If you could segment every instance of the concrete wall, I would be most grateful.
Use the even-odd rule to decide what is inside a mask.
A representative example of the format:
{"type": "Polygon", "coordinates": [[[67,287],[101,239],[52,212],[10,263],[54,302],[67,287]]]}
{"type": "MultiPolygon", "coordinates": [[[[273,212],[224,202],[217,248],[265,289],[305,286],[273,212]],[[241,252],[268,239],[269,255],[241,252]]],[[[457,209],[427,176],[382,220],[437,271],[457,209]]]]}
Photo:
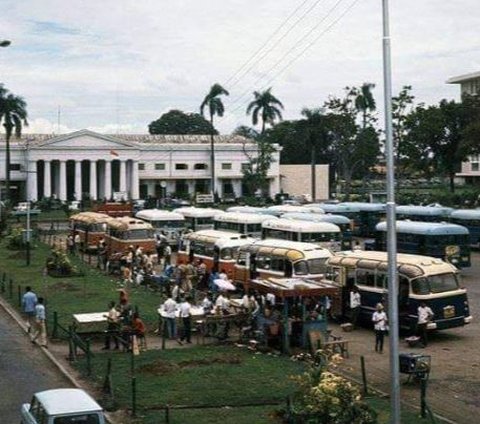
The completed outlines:
{"type": "MultiPolygon", "coordinates": [[[[311,194],[311,166],[309,165],[280,165],[281,187],[282,191],[291,195],[298,195],[311,194]]],[[[316,199],[311,200],[324,200],[329,198],[329,165],[316,165],[316,199]]]]}

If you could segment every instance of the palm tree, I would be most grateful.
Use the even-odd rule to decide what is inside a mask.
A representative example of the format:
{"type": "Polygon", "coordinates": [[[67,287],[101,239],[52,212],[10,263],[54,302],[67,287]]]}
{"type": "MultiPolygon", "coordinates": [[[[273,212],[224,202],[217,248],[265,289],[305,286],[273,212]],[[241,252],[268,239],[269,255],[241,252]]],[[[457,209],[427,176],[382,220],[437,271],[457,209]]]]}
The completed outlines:
{"type": "Polygon", "coordinates": [[[6,199],[10,201],[10,141],[13,131],[15,131],[15,136],[20,138],[22,130],[22,125],[28,126],[27,117],[26,103],[23,98],[10,93],[2,86],[0,86],[0,123],[3,123],[6,135],[6,176],[5,180],[6,190],[6,199]]]}
{"type": "Polygon", "coordinates": [[[220,96],[224,95],[228,96],[229,92],[220,85],[220,84],[216,83],[211,87],[209,92],[204,99],[200,107],[200,111],[203,117],[206,106],[208,109],[212,131],[210,135],[211,137],[211,192],[215,197],[215,164],[214,141],[215,129],[213,124],[215,115],[222,117],[225,109],[220,96]]]}
{"type": "Polygon", "coordinates": [[[306,118],[300,121],[301,127],[306,134],[311,156],[311,191],[312,201],[315,201],[316,197],[316,171],[317,149],[317,144],[321,147],[325,147],[324,144],[326,140],[326,133],[325,122],[326,118],[323,108],[318,108],[312,109],[304,108],[300,113],[306,118]]]}
{"type": "Polygon", "coordinates": [[[252,121],[253,125],[257,125],[259,120],[259,114],[262,121],[261,135],[265,130],[266,124],[273,125],[276,119],[282,120],[282,116],[281,111],[284,107],[280,100],[271,94],[271,87],[262,92],[254,91],[254,99],[248,106],[246,112],[248,116],[252,112],[252,121]]]}
{"type": "Polygon", "coordinates": [[[367,124],[367,120],[368,112],[372,112],[376,110],[376,103],[372,93],[372,89],[376,86],[372,83],[363,83],[360,89],[355,98],[354,104],[356,109],[362,113],[362,128],[365,129],[367,124]]]}

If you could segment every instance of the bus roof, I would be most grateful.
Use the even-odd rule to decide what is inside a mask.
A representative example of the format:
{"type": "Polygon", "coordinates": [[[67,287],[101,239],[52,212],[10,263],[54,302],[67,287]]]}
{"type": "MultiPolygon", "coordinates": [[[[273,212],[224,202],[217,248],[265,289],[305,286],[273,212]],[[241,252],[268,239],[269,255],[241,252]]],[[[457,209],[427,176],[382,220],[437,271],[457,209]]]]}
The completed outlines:
{"type": "MultiPolygon", "coordinates": [[[[409,278],[448,273],[457,272],[457,269],[453,265],[436,258],[426,256],[407,254],[397,254],[397,268],[399,273],[409,278]]],[[[387,252],[371,251],[345,251],[343,252],[338,252],[328,260],[328,264],[334,266],[342,266],[351,268],[360,267],[364,269],[378,270],[386,272],[388,269],[388,259],[387,252]]]]}
{"type": "Polygon", "coordinates": [[[108,215],[104,214],[95,212],[80,212],[82,213],[75,214],[70,217],[70,220],[82,222],[88,224],[105,223],[112,219],[113,218],[108,215]]]}
{"type": "Polygon", "coordinates": [[[357,206],[342,204],[323,203],[319,203],[317,204],[313,204],[321,208],[327,213],[339,213],[337,214],[346,213],[352,213],[359,212],[360,210],[357,206]]]}
{"type": "Polygon", "coordinates": [[[266,209],[262,207],[244,206],[232,206],[234,207],[230,207],[225,211],[228,212],[237,212],[253,214],[261,214],[265,213],[266,209]]]}
{"type": "MultiPolygon", "coordinates": [[[[443,222],[440,223],[436,222],[432,222],[410,221],[406,220],[404,221],[400,220],[396,222],[396,227],[397,233],[406,233],[428,235],[468,235],[469,233],[468,229],[460,225],[443,222]]],[[[381,222],[376,225],[376,231],[387,232],[387,222],[381,222]]]]}
{"type": "Polygon", "coordinates": [[[304,205],[300,206],[288,205],[274,205],[276,206],[271,206],[266,209],[271,212],[276,214],[280,214],[292,212],[309,213],[320,213],[318,214],[324,213],[324,210],[319,207],[315,205],[304,205]]]}
{"type": "Polygon", "coordinates": [[[88,412],[98,412],[102,411],[102,407],[89,395],[84,390],[78,389],[54,389],[36,393],[35,396],[42,405],[48,416],[57,415],[70,414],[73,412],[79,413],[88,412]]]}
{"type": "Polygon", "coordinates": [[[448,216],[453,210],[453,208],[432,206],[427,206],[405,205],[395,207],[398,214],[412,215],[423,216],[448,216]]]}
{"type": "Polygon", "coordinates": [[[168,211],[157,209],[145,209],[138,212],[135,216],[137,218],[149,221],[176,220],[180,221],[184,221],[185,219],[183,215],[179,213],[168,211]]]}
{"type": "Polygon", "coordinates": [[[134,218],[128,217],[120,217],[118,218],[114,218],[108,221],[108,227],[123,231],[129,230],[142,229],[153,229],[152,225],[142,220],[134,218]]]}
{"type": "Polygon", "coordinates": [[[450,218],[461,219],[469,220],[472,219],[480,219],[480,209],[458,209],[460,210],[456,210],[451,213],[450,218]]]}
{"type": "Polygon", "coordinates": [[[329,222],[335,224],[350,224],[350,219],[342,215],[326,214],[304,213],[287,213],[280,216],[284,219],[304,221],[319,222],[329,222]]]}
{"type": "Polygon", "coordinates": [[[305,233],[320,232],[331,232],[333,233],[340,232],[340,228],[336,225],[329,222],[319,222],[303,221],[287,219],[279,218],[281,219],[272,219],[262,222],[262,228],[276,229],[281,230],[305,233]]]}
{"type": "Polygon", "coordinates": [[[217,215],[225,212],[219,209],[209,208],[186,207],[182,207],[173,210],[173,212],[180,213],[185,217],[192,218],[212,218],[217,215]]]}
{"type": "Polygon", "coordinates": [[[277,219],[272,216],[264,214],[245,213],[237,212],[227,212],[222,214],[221,214],[214,217],[214,220],[220,222],[229,222],[249,224],[259,224],[267,220],[277,219]]]}
{"type": "Polygon", "coordinates": [[[304,259],[324,258],[328,258],[333,255],[329,250],[318,246],[312,243],[294,242],[285,240],[269,239],[262,240],[258,240],[249,245],[242,246],[239,250],[248,251],[251,253],[268,253],[273,255],[286,257],[292,261],[296,261],[304,259]]]}
{"type": "Polygon", "coordinates": [[[244,240],[249,238],[245,235],[224,231],[215,230],[211,229],[207,229],[186,234],[185,238],[192,241],[201,241],[213,244],[220,240],[244,240]]]}
{"type": "Polygon", "coordinates": [[[356,208],[360,211],[372,212],[379,211],[385,211],[386,209],[386,204],[382,203],[378,203],[358,202],[343,202],[339,204],[342,205],[356,208]]]}

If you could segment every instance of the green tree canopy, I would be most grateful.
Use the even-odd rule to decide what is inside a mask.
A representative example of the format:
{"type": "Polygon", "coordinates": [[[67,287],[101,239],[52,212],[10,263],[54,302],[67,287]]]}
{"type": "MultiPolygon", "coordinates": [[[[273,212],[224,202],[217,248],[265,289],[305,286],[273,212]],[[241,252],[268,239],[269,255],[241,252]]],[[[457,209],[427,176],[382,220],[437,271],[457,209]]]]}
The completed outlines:
{"type": "Polygon", "coordinates": [[[276,120],[282,120],[282,115],[281,111],[284,107],[280,100],[275,97],[271,92],[272,88],[271,87],[262,92],[255,91],[253,94],[255,99],[247,106],[246,114],[248,115],[252,114],[252,121],[253,125],[257,125],[260,119],[262,123],[261,133],[265,133],[266,125],[268,124],[273,126],[276,120]]]}
{"type": "Polygon", "coordinates": [[[164,114],[158,119],[150,123],[148,127],[150,134],[157,134],[176,135],[174,134],[186,135],[190,134],[197,135],[212,134],[210,133],[219,134],[212,126],[210,122],[206,120],[203,116],[197,113],[188,113],[178,110],[171,110],[164,114]]]}

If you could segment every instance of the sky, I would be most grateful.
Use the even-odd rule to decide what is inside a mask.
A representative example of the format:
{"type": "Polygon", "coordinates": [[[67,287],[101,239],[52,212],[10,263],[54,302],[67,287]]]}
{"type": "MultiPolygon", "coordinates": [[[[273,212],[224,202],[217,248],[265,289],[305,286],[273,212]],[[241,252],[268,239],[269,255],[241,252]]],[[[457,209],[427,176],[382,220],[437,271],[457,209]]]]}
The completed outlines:
{"type": "MultiPolygon", "coordinates": [[[[376,83],[374,92],[380,112],[383,106],[382,49],[382,0],[43,0],[2,0],[0,19],[0,38],[13,41],[9,47],[0,49],[0,83],[27,100],[30,124],[27,133],[63,133],[85,128],[104,133],[146,133],[148,124],[172,108],[195,113],[212,84],[218,82],[231,92],[225,101],[226,114],[215,123],[221,133],[229,133],[239,125],[251,125],[251,118],[244,113],[254,91],[272,87],[272,92],[285,106],[284,119],[297,119],[303,107],[319,107],[332,95],[341,96],[345,86],[358,86],[365,82],[376,83]]],[[[417,102],[434,103],[443,98],[459,99],[459,86],[444,84],[449,77],[480,71],[480,3],[476,0],[441,1],[437,0],[403,0],[389,2],[392,41],[393,92],[397,93],[403,85],[412,85],[417,102]]]]}

